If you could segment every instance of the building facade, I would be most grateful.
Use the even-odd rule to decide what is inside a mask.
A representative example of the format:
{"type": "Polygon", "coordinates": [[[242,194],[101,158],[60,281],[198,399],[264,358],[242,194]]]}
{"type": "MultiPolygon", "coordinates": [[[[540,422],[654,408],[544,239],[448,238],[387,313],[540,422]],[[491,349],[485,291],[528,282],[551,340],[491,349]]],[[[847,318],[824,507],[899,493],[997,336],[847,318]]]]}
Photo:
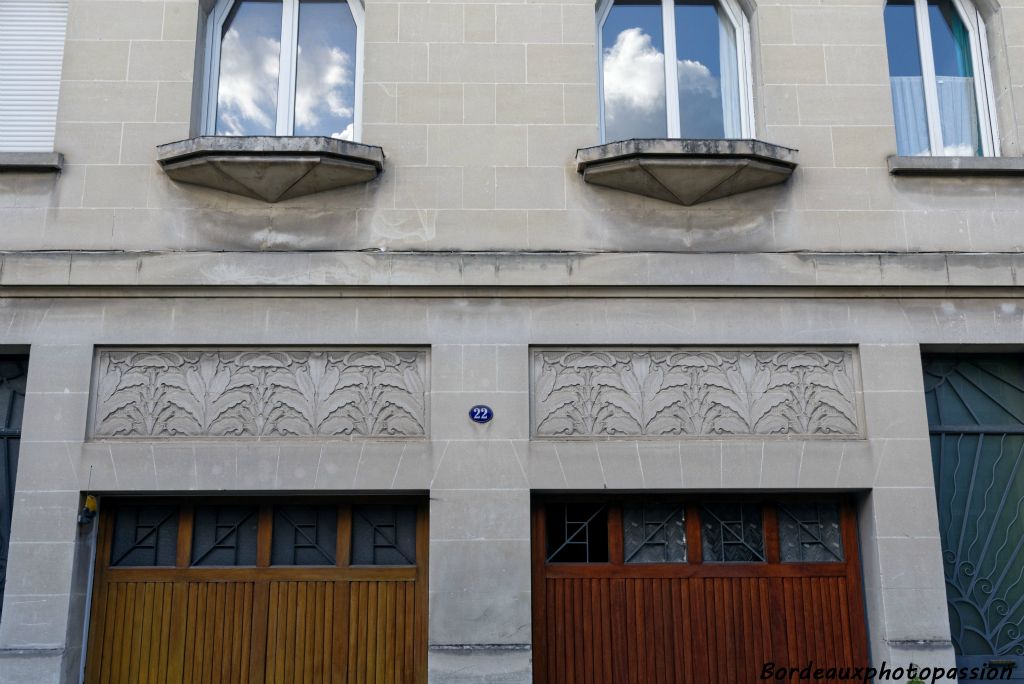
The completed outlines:
{"type": "Polygon", "coordinates": [[[0,619],[0,682],[273,681],[587,682],[754,681],[772,667],[974,667],[1022,661],[1024,604],[1021,504],[1024,499],[1024,298],[1020,292],[1024,103],[1024,5],[1018,0],[739,0],[638,3],[538,0],[216,2],[212,0],[0,0],[0,407],[6,407],[0,516],[6,575],[0,619]]]}

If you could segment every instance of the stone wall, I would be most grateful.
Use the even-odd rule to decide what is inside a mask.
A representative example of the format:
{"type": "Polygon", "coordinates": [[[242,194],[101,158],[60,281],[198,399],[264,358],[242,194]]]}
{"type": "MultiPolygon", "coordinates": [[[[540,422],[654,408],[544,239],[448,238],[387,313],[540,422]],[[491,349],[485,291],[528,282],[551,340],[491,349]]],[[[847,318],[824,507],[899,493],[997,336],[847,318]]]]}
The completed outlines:
{"type": "MultiPolygon", "coordinates": [[[[794,251],[1021,251],[1018,182],[1012,179],[890,177],[885,159],[896,151],[880,1],[837,0],[821,5],[771,1],[751,5],[756,135],[768,142],[800,148],[800,166],[788,184],[690,209],[584,184],[572,165],[575,149],[599,143],[594,3],[577,0],[542,2],[367,2],[363,142],[382,145],[388,158],[383,176],[370,184],[299,199],[274,206],[205,189],[173,184],[155,164],[155,145],[188,137],[192,121],[197,26],[201,4],[196,0],[71,0],[56,142],[68,164],[59,175],[6,174],[0,178],[0,250],[480,250],[789,252],[794,251]]],[[[1015,0],[987,13],[1004,154],[1018,155],[1015,109],[1024,85],[1024,11],[1015,0]]]]}
{"type": "Polygon", "coordinates": [[[1011,299],[802,299],[717,297],[701,299],[293,298],[216,298],[5,300],[0,307],[0,323],[10,343],[32,346],[8,585],[0,631],[0,681],[59,681],[62,666],[76,672],[89,546],[81,543],[74,516],[87,483],[96,492],[430,492],[430,622],[431,666],[436,681],[459,681],[454,672],[502,672],[527,682],[530,634],[530,491],[795,490],[861,492],[860,528],[870,635],[875,660],[943,662],[951,656],[920,366],[920,345],[1024,344],[1024,308],[1011,299]],[[380,349],[382,339],[410,350],[429,350],[428,438],[223,437],[90,438],[90,410],[103,355],[129,354],[124,345],[173,349],[220,348],[236,359],[240,350],[380,349]],[[674,436],[588,440],[531,436],[531,356],[564,347],[567,338],[588,349],[614,349],[621,354],[684,346],[718,354],[750,345],[761,351],[828,350],[850,369],[862,409],[859,434],[767,436],[674,436]],[[494,408],[495,420],[479,426],[467,418],[468,407],[483,403],[494,408]]]}

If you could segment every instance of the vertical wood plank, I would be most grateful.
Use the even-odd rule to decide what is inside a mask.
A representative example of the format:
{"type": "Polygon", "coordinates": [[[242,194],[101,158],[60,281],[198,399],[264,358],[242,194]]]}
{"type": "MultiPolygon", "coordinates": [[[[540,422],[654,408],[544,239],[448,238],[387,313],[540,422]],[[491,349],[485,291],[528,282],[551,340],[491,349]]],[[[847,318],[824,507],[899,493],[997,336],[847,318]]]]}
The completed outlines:
{"type": "MultiPolygon", "coordinates": [[[[294,565],[295,579],[287,579],[290,566],[269,567],[272,527],[271,506],[261,505],[258,552],[261,567],[224,569],[190,567],[193,506],[181,506],[174,567],[109,569],[109,541],[112,517],[101,514],[89,640],[86,655],[86,681],[137,684],[199,682],[281,682],[368,681],[407,684],[426,681],[426,568],[429,543],[426,506],[418,508],[416,574],[396,577],[394,569],[382,570],[381,577],[354,581],[348,565],[336,564],[336,580],[319,568],[294,565]]],[[[339,559],[347,562],[347,540],[339,543],[339,559]]],[[[360,577],[367,577],[366,568],[359,568],[360,577]]]]}

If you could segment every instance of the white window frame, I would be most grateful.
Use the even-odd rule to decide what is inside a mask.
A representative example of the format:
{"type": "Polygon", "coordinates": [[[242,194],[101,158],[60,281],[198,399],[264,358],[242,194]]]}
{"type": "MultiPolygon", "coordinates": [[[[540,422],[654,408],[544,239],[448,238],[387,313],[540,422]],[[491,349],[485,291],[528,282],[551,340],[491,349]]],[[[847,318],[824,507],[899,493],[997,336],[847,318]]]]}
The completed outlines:
{"type": "MultiPolygon", "coordinates": [[[[283,0],[281,43],[277,107],[276,136],[293,136],[294,127],[299,13],[300,0],[283,0]]],[[[204,135],[216,135],[216,124],[218,100],[221,44],[224,25],[238,0],[218,0],[207,20],[205,52],[202,119],[204,135]]],[[[362,125],[364,30],[364,8],[359,0],[346,0],[356,26],[356,35],[354,84],[353,141],[361,141],[362,125]]]]}
{"type": "MultiPolygon", "coordinates": [[[[969,34],[977,111],[983,156],[998,156],[998,127],[993,105],[994,99],[985,25],[981,15],[975,7],[966,5],[962,0],[951,0],[954,8],[967,29],[969,34]]],[[[913,0],[924,89],[930,149],[931,156],[945,156],[942,137],[937,88],[937,77],[935,70],[927,0],[913,0]]]]}
{"type": "MultiPolygon", "coordinates": [[[[715,0],[731,23],[736,34],[738,79],[740,107],[741,138],[754,138],[754,118],[751,70],[750,29],[749,22],[741,7],[733,0],[715,0]]],[[[681,122],[679,108],[677,57],[678,53],[675,32],[674,0],[661,0],[664,44],[667,128],[668,138],[681,138],[681,122]]],[[[606,143],[605,116],[604,77],[603,61],[605,47],[603,41],[603,26],[614,4],[614,0],[600,0],[596,17],[599,113],[600,138],[606,143]]]]}

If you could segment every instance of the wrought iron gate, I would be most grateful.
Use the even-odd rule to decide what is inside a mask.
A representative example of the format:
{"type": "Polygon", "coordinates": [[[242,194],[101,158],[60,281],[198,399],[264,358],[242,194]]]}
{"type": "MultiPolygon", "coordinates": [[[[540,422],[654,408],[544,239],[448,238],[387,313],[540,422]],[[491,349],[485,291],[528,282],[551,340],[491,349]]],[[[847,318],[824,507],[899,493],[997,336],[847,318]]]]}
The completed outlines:
{"type": "Polygon", "coordinates": [[[0,355],[0,607],[2,602],[5,583],[9,540],[14,501],[15,485],[25,393],[28,358],[24,356],[0,355]]]}
{"type": "Polygon", "coordinates": [[[960,666],[1014,665],[1014,678],[1024,678],[1024,444],[1024,357],[970,356],[935,356],[924,356],[924,377],[952,638],[960,666]]]}

